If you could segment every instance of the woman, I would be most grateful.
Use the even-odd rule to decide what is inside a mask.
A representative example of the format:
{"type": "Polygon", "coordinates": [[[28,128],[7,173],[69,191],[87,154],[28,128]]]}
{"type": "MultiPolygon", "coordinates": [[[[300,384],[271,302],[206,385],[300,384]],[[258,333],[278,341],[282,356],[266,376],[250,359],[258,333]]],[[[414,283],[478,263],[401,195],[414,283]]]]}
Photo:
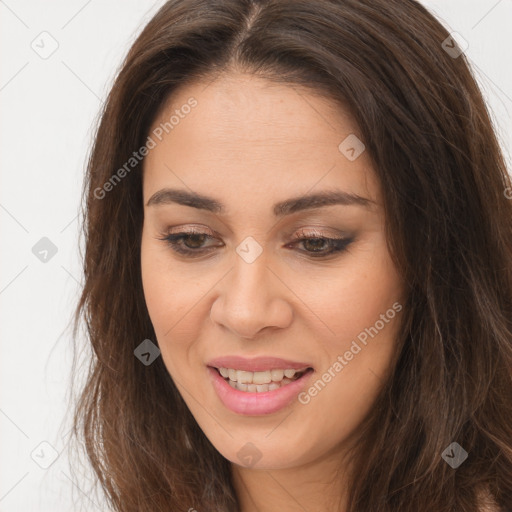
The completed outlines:
{"type": "Polygon", "coordinates": [[[426,9],[413,0],[316,1],[185,0],[166,2],[133,44],[106,102],[89,163],[85,186],[85,285],[74,321],[84,315],[95,356],[76,411],[75,430],[115,511],[390,511],[503,511],[512,505],[512,215],[510,179],[481,94],[456,41],[426,9]]]}

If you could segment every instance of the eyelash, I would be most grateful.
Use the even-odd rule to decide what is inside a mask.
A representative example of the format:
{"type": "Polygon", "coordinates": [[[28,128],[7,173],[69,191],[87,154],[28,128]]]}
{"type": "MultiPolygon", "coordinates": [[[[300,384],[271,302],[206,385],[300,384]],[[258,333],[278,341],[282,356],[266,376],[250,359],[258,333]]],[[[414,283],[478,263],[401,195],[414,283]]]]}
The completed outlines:
{"type": "MultiPolygon", "coordinates": [[[[293,244],[295,245],[307,240],[321,240],[329,244],[332,249],[326,252],[301,250],[312,258],[325,258],[334,254],[344,252],[353,240],[353,238],[334,238],[324,237],[312,232],[308,233],[302,229],[293,236],[294,240],[293,244]]],[[[185,248],[179,243],[184,239],[195,236],[204,236],[210,239],[214,238],[207,233],[191,229],[190,231],[185,231],[173,234],[169,234],[159,239],[165,242],[170,246],[172,250],[179,254],[191,257],[198,257],[212,250],[215,247],[195,249],[185,248]]]]}

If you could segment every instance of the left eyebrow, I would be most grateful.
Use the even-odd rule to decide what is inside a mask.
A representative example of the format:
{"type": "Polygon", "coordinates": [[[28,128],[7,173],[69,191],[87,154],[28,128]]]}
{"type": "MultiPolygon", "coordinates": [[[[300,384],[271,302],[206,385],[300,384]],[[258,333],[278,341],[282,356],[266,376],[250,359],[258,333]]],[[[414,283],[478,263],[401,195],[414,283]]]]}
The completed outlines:
{"type": "MultiPolygon", "coordinates": [[[[320,208],[333,205],[356,205],[368,208],[373,204],[377,204],[373,200],[354,194],[339,190],[329,190],[321,192],[293,197],[274,204],[272,208],[274,216],[281,217],[305,210],[320,208]]],[[[176,203],[182,205],[204,210],[212,212],[220,215],[225,214],[226,208],[224,204],[217,199],[182,189],[178,189],[164,188],[153,194],[145,206],[152,206],[176,203]]]]}
{"type": "Polygon", "coordinates": [[[276,203],[273,208],[274,215],[280,217],[292,214],[298,211],[313,209],[334,205],[345,205],[343,206],[355,205],[368,208],[371,204],[375,204],[375,202],[367,198],[354,194],[338,190],[333,191],[325,191],[312,194],[299,196],[276,203]]]}

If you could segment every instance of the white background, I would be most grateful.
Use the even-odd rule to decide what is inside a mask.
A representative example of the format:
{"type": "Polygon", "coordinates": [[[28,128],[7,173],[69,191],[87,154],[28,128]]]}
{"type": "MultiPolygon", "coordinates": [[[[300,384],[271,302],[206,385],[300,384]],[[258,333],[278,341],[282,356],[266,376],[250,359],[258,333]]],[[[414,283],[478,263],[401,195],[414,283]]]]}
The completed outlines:
{"type": "MultiPolygon", "coordinates": [[[[64,449],[70,425],[67,410],[72,349],[70,321],[82,279],[78,245],[78,209],[85,163],[99,109],[124,55],[137,35],[164,1],[118,0],[0,1],[0,40],[1,163],[0,218],[2,238],[0,272],[1,343],[0,424],[0,512],[106,510],[99,498],[90,494],[86,478],[76,469],[74,474],[64,449]],[[31,249],[42,237],[48,237],[57,248],[57,253],[46,263],[40,262],[31,249]],[[30,47],[45,37],[45,48],[51,48],[50,36],[40,36],[46,30],[58,44],[57,50],[47,59],[42,58],[30,47]],[[47,469],[38,466],[51,458],[52,449],[40,442],[48,442],[60,456],[47,469]]],[[[470,44],[466,51],[490,107],[508,162],[512,151],[512,30],[512,0],[431,0],[422,2],[435,13],[451,31],[458,31],[470,44]]]]}

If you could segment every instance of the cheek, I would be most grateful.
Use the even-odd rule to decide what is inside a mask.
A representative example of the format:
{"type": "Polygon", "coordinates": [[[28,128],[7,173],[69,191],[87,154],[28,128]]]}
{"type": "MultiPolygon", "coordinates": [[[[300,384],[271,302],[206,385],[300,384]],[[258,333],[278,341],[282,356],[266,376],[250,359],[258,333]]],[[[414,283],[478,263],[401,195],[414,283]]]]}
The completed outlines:
{"type": "Polygon", "coordinates": [[[164,241],[154,239],[152,234],[144,230],[141,245],[141,269],[143,289],[146,303],[155,330],[161,334],[169,331],[178,320],[183,318],[194,302],[200,292],[197,281],[186,276],[172,259],[169,249],[164,241]]]}
{"type": "Polygon", "coordinates": [[[184,287],[180,285],[178,276],[173,272],[169,272],[166,267],[164,259],[159,255],[157,250],[148,243],[144,243],[144,238],[141,250],[141,271],[144,296],[149,314],[157,335],[167,331],[172,325],[173,317],[177,307],[183,306],[183,298],[178,298],[176,292],[183,294],[185,291],[184,287]]]}
{"type": "Polygon", "coordinates": [[[168,369],[173,358],[169,357],[169,352],[171,348],[175,351],[186,350],[189,340],[194,339],[194,323],[190,321],[194,313],[193,305],[197,302],[200,292],[194,283],[184,278],[181,274],[171,267],[172,263],[164,243],[157,240],[153,242],[148,236],[143,233],[141,249],[141,270],[143,290],[146,304],[151,321],[154,328],[163,359],[168,369]]]}
{"type": "Polygon", "coordinates": [[[346,434],[353,430],[369,411],[388,374],[396,348],[396,337],[403,308],[401,281],[383,243],[364,254],[348,268],[342,272],[318,293],[316,310],[321,312],[320,318],[330,331],[322,339],[322,366],[319,370],[317,379],[306,392],[301,403],[309,410],[307,417],[314,418],[327,410],[332,411],[325,419],[327,431],[340,433],[340,429],[346,434]]]}
{"type": "Polygon", "coordinates": [[[346,266],[341,266],[338,272],[333,272],[330,280],[324,280],[316,293],[316,303],[314,309],[319,312],[319,317],[330,329],[325,338],[330,352],[342,353],[350,348],[351,341],[359,337],[364,341],[365,335],[369,337],[368,330],[374,333],[372,328],[376,323],[380,336],[374,336],[376,351],[379,345],[388,345],[393,337],[390,333],[394,318],[399,315],[393,308],[393,303],[401,301],[403,287],[399,276],[390,258],[384,239],[378,235],[369,245],[360,248],[357,254],[350,258],[346,266]]]}

